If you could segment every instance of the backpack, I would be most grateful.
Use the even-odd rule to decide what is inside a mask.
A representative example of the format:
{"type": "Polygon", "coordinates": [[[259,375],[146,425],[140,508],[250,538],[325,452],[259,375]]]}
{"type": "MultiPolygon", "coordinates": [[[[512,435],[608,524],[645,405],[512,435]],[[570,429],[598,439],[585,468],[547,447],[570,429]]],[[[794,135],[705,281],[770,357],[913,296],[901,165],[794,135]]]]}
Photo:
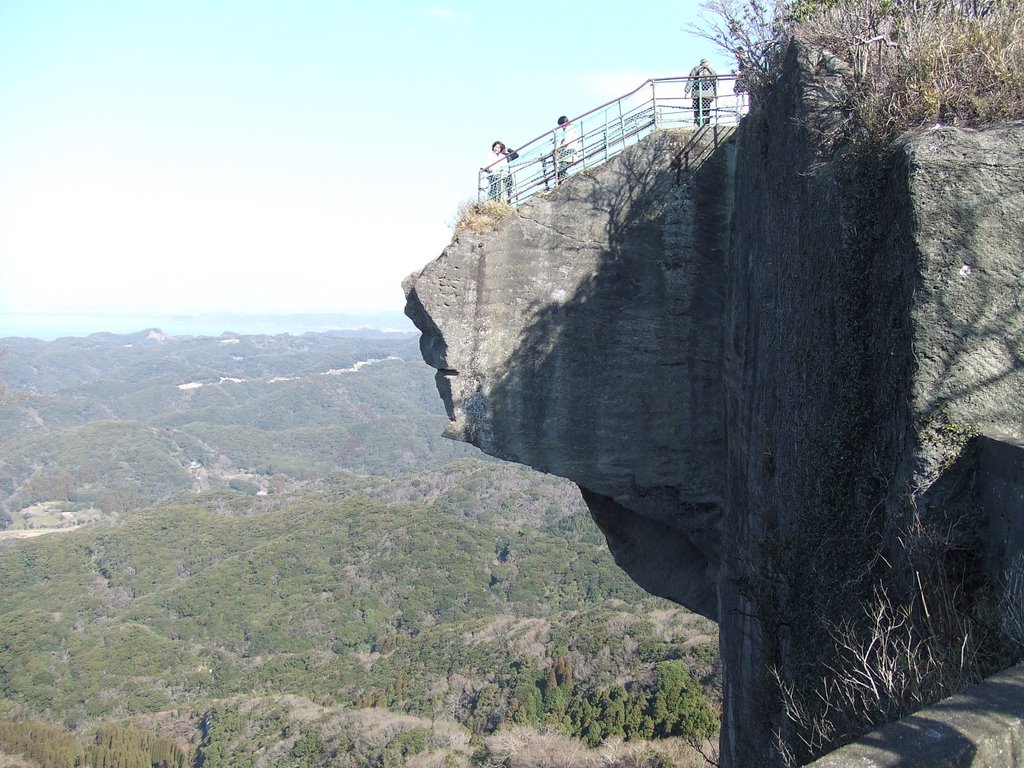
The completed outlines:
{"type": "Polygon", "coordinates": [[[707,67],[702,67],[697,72],[698,78],[694,84],[694,91],[702,97],[712,97],[716,96],[717,88],[717,80],[711,70],[707,67]]]}

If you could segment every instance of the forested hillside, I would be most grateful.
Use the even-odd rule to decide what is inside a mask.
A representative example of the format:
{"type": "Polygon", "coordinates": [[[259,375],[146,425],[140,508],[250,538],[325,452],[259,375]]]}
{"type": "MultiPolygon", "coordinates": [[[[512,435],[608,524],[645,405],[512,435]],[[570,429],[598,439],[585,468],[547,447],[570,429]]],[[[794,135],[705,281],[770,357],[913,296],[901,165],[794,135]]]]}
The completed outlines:
{"type": "Polygon", "coordinates": [[[227,486],[246,493],[278,492],[340,470],[389,477],[437,466],[472,452],[468,447],[440,438],[441,413],[432,379],[419,370],[416,339],[359,339],[324,334],[172,339],[154,331],[127,336],[105,334],[47,342],[19,339],[0,340],[9,353],[0,359],[0,379],[21,396],[0,407],[0,527],[33,528],[128,512],[181,493],[227,486]]]}
{"type": "Polygon", "coordinates": [[[717,730],[717,639],[715,625],[641,591],[615,567],[574,486],[551,476],[469,455],[471,448],[437,439],[446,421],[413,340],[354,340],[324,335],[177,340],[139,336],[37,343],[7,340],[0,376],[23,396],[0,407],[0,467],[9,528],[0,543],[0,754],[27,765],[331,765],[352,766],[541,764],[539,754],[572,748],[582,766],[604,749],[607,765],[700,764],[688,744],[717,730]]]}

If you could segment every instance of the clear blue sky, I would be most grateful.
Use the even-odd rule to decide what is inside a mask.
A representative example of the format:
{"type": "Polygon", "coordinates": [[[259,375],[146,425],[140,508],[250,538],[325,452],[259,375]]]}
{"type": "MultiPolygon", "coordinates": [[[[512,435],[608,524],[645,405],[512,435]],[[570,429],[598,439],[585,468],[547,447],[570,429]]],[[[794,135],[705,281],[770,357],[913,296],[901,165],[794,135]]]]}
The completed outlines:
{"type": "Polygon", "coordinates": [[[475,194],[476,170],[494,138],[516,146],[551,128],[559,113],[578,114],[632,89],[648,77],[684,74],[704,55],[729,68],[710,44],[684,30],[699,12],[698,0],[648,2],[403,0],[397,2],[285,0],[0,0],[0,312],[361,312],[402,309],[400,279],[440,254],[447,242],[457,205],[475,194]]]}

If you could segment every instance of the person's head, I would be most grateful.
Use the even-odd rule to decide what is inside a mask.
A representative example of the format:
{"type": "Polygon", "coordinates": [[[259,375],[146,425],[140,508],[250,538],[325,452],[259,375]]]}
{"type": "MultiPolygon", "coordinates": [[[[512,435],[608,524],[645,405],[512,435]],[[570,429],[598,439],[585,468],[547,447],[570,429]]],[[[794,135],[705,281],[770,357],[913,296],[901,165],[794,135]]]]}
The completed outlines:
{"type": "Polygon", "coordinates": [[[708,66],[710,63],[708,59],[704,58],[703,57],[700,61],[700,65],[703,66],[708,66]]]}
{"type": "Polygon", "coordinates": [[[564,115],[559,117],[557,122],[558,126],[563,126],[569,123],[570,122],[566,115],[564,115]]]}
{"type": "Polygon", "coordinates": [[[501,141],[496,141],[492,143],[491,151],[495,153],[501,153],[505,152],[506,147],[501,141]]]}

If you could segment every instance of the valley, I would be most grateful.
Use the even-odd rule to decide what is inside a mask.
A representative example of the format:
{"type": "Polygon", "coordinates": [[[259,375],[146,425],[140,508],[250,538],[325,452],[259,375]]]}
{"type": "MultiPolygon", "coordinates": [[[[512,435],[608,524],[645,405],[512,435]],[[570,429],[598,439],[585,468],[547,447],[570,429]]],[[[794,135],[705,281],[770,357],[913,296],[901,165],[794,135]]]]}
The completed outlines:
{"type": "Polygon", "coordinates": [[[643,592],[615,566],[574,485],[558,478],[483,457],[474,448],[439,438],[446,420],[413,338],[368,339],[323,335],[181,339],[145,332],[43,342],[3,339],[0,377],[18,396],[0,404],[0,584],[5,596],[0,612],[0,755],[42,766],[49,747],[85,761],[111,727],[124,744],[145,744],[195,765],[486,766],[539,764],[540,753],[572,749],[580,766],[703,765],[692,744],[708,745],[716,730],[720,691],[715,624],[643,592]]]}

